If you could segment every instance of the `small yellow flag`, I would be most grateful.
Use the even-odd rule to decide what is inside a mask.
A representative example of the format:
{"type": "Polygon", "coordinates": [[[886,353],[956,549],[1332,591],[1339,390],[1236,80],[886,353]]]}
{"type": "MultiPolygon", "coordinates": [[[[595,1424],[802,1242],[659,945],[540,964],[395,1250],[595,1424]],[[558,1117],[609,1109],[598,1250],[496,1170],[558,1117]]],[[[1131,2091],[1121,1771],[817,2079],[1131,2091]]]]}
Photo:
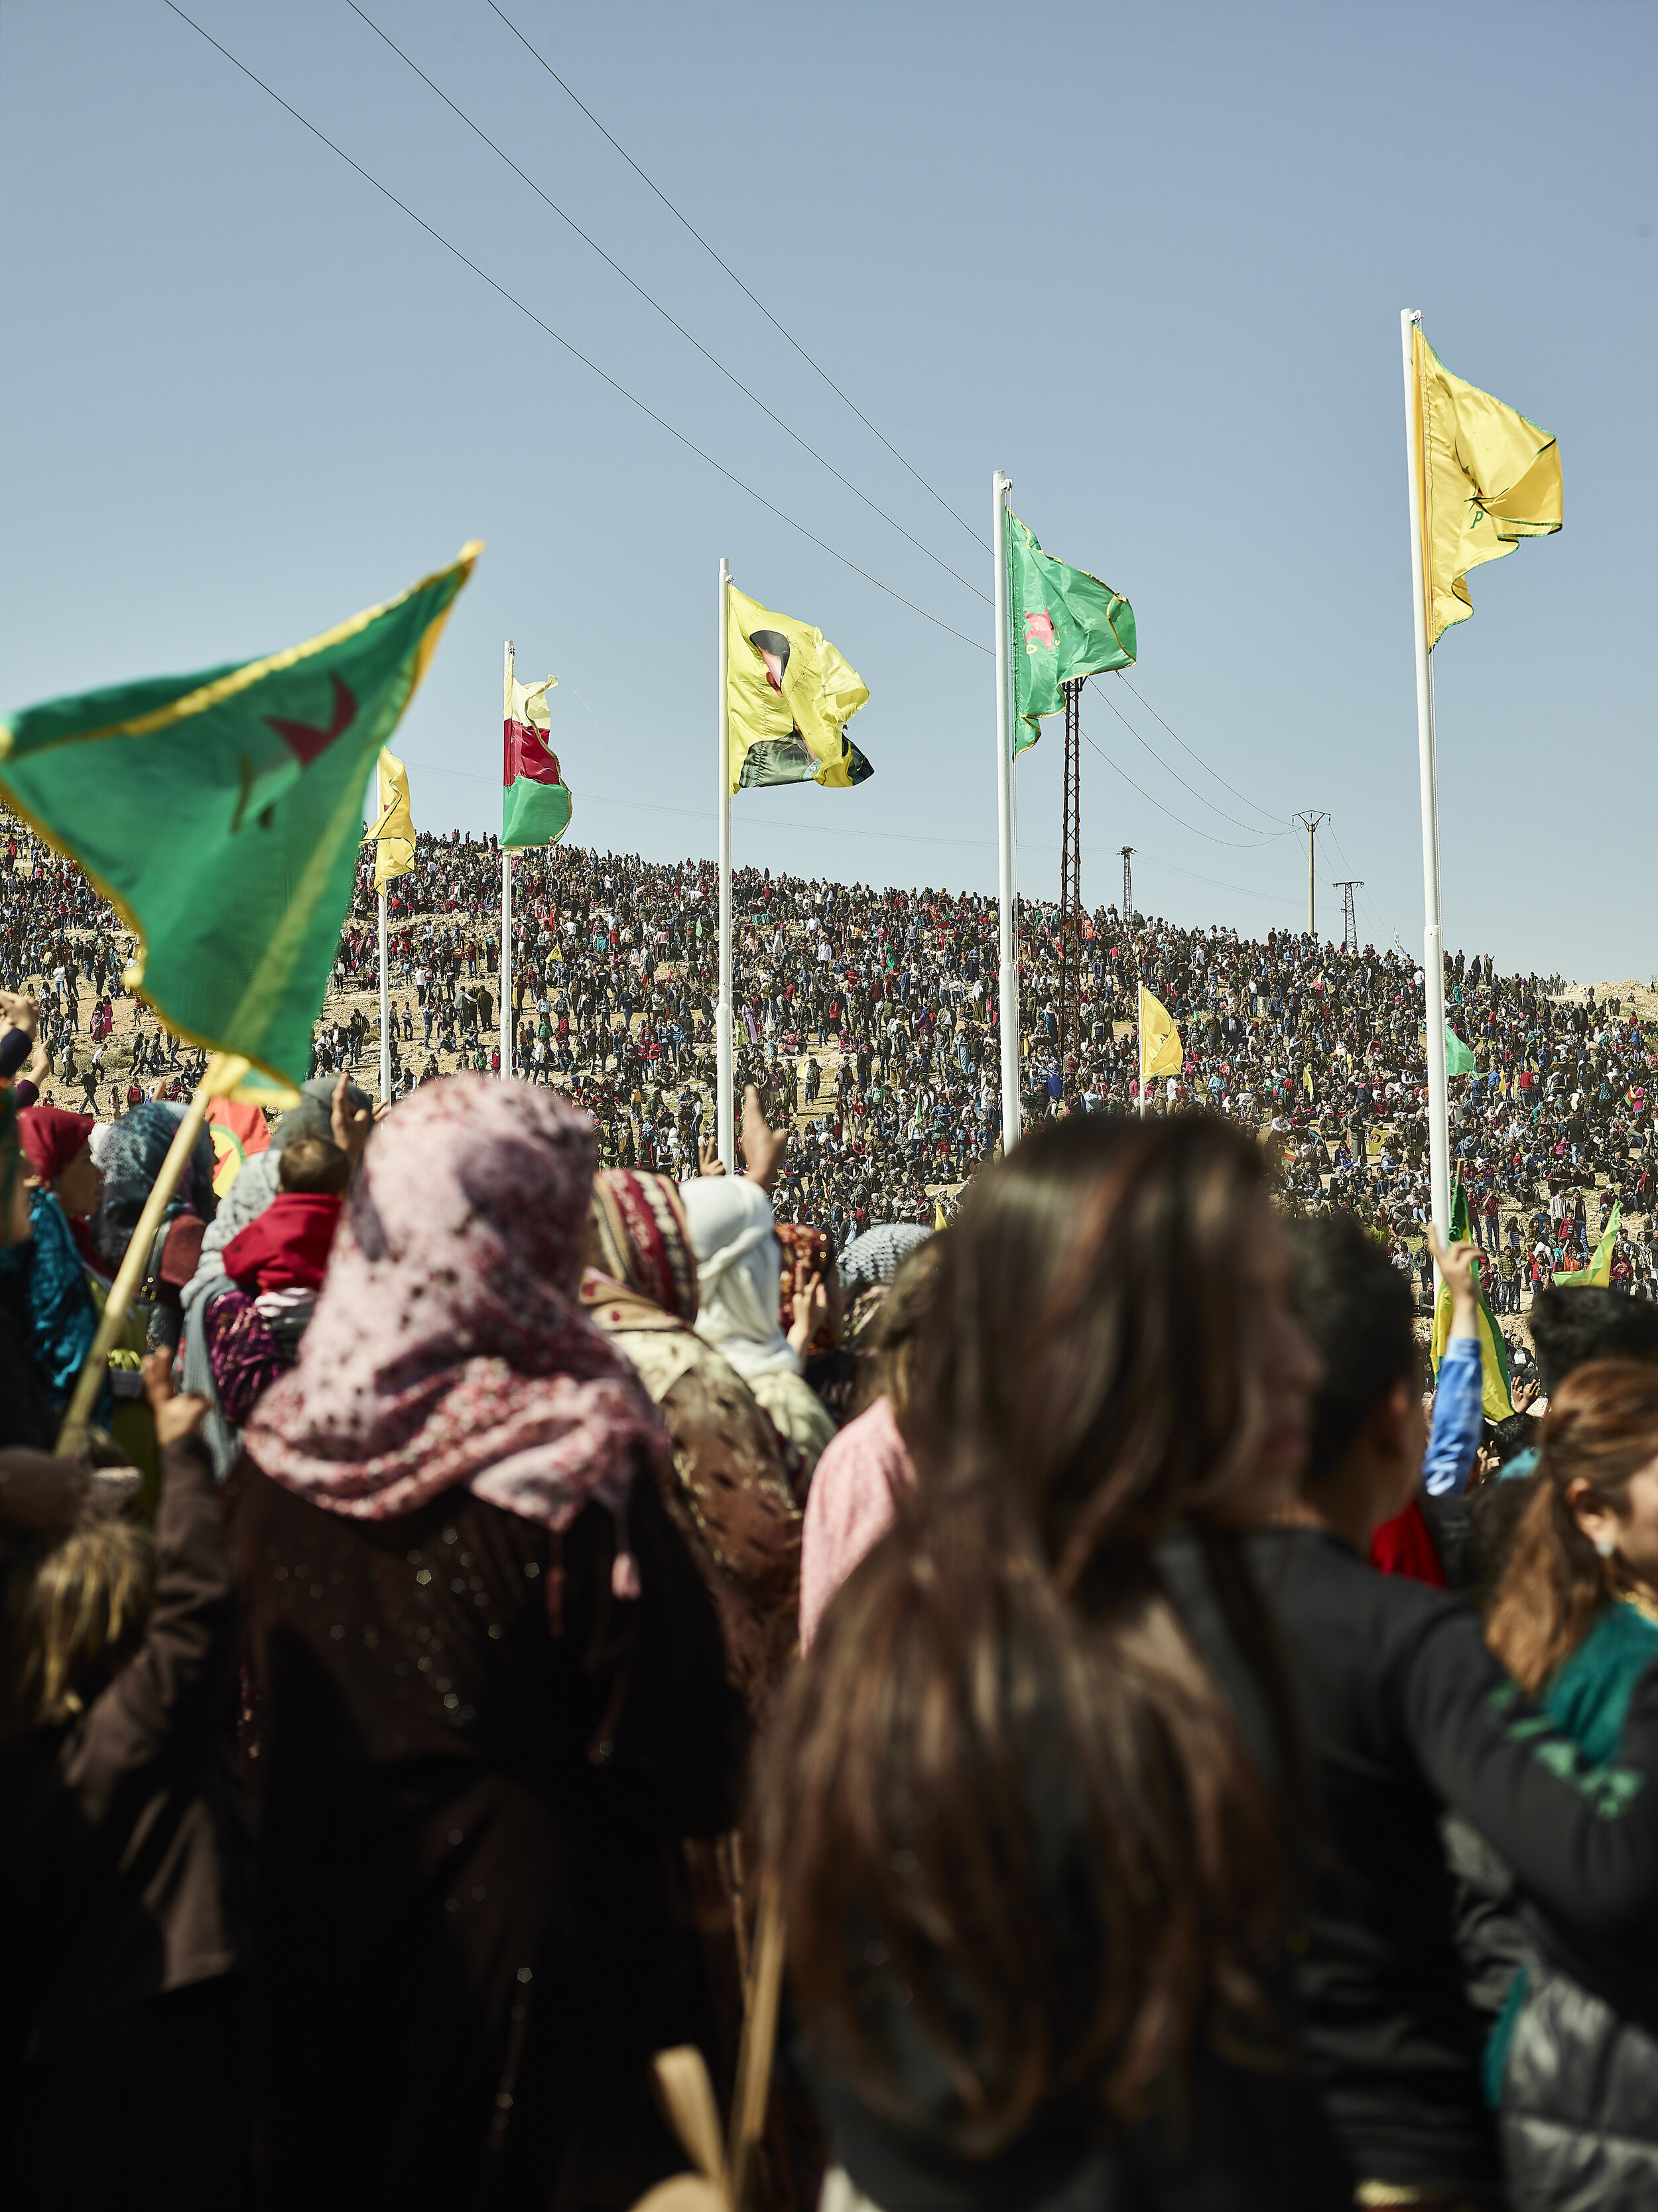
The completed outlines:
{"type": "Polygon", "coordinates": [[[1512,409],[1445,369],[1417,327],[1411,337],[1420,404],[1416,429],[1429,649],[1447,629],[1473,612],[1465,577],[1473,568],[1510,553],[1520,538],[1552,534],[1563,527],[1563,483],[1558,445],[1552,436],[1512,409]]]}
{"type": "Polygon", "coordinates": [[[1142,1082],[1154,1076],[1178,1075],[1183,1068],[1183,1050],[1179,1033],[1168,1010],[1142,984],[1139,988],[1140,1060],[1142,1082]]]}
{"type": "Polygon", "coordinates": [[[377,769],[380,813],[363,841],[375,845],[375,887],[378,893],[390,879],[411,871],[415,860],[415,830],[411,817],[407,771],[405,764],[382,746],[377,769]]]}
{"type": "Polygon", "coordinates": [[[731,586],[728,589],[728,672],[729,790],[813,780],[827,787],[850,787],[873,774],[869,763],[847,737],[844,726],[869,698],[869,691],[856,671],[818,629],[767,610],[731,586]]]}

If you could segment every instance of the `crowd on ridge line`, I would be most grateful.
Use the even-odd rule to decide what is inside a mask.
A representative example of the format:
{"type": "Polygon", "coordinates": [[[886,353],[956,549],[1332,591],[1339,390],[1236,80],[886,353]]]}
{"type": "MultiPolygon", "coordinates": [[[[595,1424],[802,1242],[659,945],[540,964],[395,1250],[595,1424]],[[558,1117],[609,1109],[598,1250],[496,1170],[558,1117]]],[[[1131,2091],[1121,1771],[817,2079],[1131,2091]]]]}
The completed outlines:
{"type": "Polygon", "coordinates": [[[742,2136],[747,2212],[1329,2212],[1353,2205],[1637,2212],[1658,2185],[1658,1306],[1618,1287],[1551,1286],[1529,1313],[1541,1395],[1496,1428],[1484,1421],[1475,1246],[1439,1252],[1452,1318],[1430,1401],[1408,1283],[1352,1213],[1289,1214],[1256,1135],[1210,1112],[1056,1116],[973,1179],[948,1229],[878,1224],[846,1247],[777,1212],[795,1135],[746,1094],[739,1175],[599,1165],[594,1122],[548,1086],[463,1072],[381,1109],[344,1075],[314,1078],[220,1197],[204,1132],[155,1239],[82,1455],[54,1456],[57,1424],[183,1108],[148,1099],[112,1124],[20,1097],[30,1024],[0,1044],[0,2198],[47,2212],[88,2207],[621,2212],[716,2142],[745,2047],[764,2092],[742,2136]],[[776,2036],[746,1996],[781,1942],[786,1997],[776,2036]]]}
{"type": "MultiPolygon", "coordinates": [[[[1343,1207],[1363,1217],[1429,1284],[1421,970],[1399,951],[1352,954],[1275,930],[1262,942],[1100,910],[1084,921],[1065,1050],[1059,1038],[1060,943],[1052,905],[1026,904],[1021,928],[1026,1126],[1056,1115],[1137,1105],[1136,984],[1143,980],[1181,1028],[1185,1068],[1153,1087],[1159,1109],[1199,1102],[1271,1136],[1290,1208],[1343,1207]]],[[[827,1227],[838,1246],[880,1219],[933,1223],[1000,1139],[996,905],[982,897],[868,888],[740,870],[735,878],[737,1075],[802,1133],[779,1207],[827,1227]]],[[[1658,1294],[1653,1195],[1658,1176],[1658,1023],[1626,997],[1569,993],[1559,977],[1496,977],[1490,957],[1447,956],[1448,1024],[1474,1056],[1472,1073],[1453,1079],[1453,1146],[1497,1312],[1518,1315],[1553,1274],[1584,1266],[1621,1200],[1614,1278],[1644,1296],[1658,1294]]],[[[709,864],[655,865],[568,846],[515,858],[513,1071],[560,1090],[593,1113],[604,1164],[687,1170],[712,1133],[715,878],[709,864]]],[[[393,1096],[446,1072],[499,1072],[500,854],[491,839],[418,836],[414,871],[389,885],[393,1096]]],[[[93,1112],[131,939],[74,870],[16,830],[10,838],[0,939],[0,981],[40,978],[53,1063],[93,1112]],[[76,1059],[83,983],[91,994],[89,1049],[76,1059]]],[[[366,858],[315,1042],[315,1068],[378,1076],[377,927],[366,858]]],[[[148,1019],[137,1020],[125,1078],[104,1086],[113,1112],[146,1095],[185,1096],[202,1062],[148,1019]]]]}

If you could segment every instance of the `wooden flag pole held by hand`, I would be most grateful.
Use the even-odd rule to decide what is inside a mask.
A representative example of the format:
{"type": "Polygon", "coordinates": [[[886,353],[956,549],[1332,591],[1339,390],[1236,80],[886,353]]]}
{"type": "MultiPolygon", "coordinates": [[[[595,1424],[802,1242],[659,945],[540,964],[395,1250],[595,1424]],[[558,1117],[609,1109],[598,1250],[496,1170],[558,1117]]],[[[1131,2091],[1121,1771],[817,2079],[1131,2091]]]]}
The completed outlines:
{"type": "Polygon", "coordinates": [[[211,1099],[232,1092],[248,1073],[249,1063],[245,1058],[220,1054],[211,1057],[180,1123],[137,1224],[107,1297],[90,1350],[76,1380],[56,1446],[58,1456],[75,1456],[83,1442],[92,1409],[105,1378],[107,1359],[146,1267],[151,1246],[204,1123],[211,1099]]]}

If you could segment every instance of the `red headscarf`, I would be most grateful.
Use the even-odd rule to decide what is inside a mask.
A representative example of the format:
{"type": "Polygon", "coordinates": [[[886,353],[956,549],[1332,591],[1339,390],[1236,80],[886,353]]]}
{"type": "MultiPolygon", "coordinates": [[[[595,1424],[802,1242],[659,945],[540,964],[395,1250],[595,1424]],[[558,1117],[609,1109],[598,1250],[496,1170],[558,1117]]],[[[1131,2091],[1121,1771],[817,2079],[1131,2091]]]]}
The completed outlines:
{"type": "MultiPolygon", "coordinates": [[[[17,1119],[21,1146],[36,1176],[46,1185],[55,1185],[58,1178],[82,1150],[96,1124],[94,1118],[47,1104],[19,1109],[17,1119]]],[[[107,1280],[109,1273],[97,1250],[89,1221],[84,1217],[67,1217],[70,1231],[84,1264],[107,1280]]]]}
{"type": "MultiPolygon", "coordinates": [[[[785,1335],[795,1323],[794,1297],[796,1291],[804,1288],[813,1273],[824,1273],[833,1257],[826,1231],[809,1224],[778,1221],[774,1225],[783,1255],[779,1281],[779,1323],[785,1335]]],[[[820,1325],[807,1349],[808,1356],[832,1348],[832,1340],[827,1322],[820,1325]]]]}
{"type": "Polygon", "coordinates": [[[45,1182],[52,1184],[83,1148],[96,1124],[93,1117],[46,1104],[21,1109],[17,1117],[21,1146],[36,1175],[45,1182]]]}

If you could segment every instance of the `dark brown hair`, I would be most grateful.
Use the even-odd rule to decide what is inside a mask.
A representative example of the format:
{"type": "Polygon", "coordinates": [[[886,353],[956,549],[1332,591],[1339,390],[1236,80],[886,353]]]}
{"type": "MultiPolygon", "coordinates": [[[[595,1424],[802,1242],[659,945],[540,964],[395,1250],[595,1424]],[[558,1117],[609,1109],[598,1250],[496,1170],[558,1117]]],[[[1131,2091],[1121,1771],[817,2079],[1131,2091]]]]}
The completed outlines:
{"type": "Polygon", "coordinates": [[[1535,1693],[1583,1641],[1595,1613],[1619,1588],[1616,1559],[1601,1559],[1567,1502],[1567,1492],[1579,1480],[1588,1482],[1597,1500],[1616,1511],[1624,1507],[1631,1477],[1658,1454],[1658,1363],[1606,1359],[1577,1366],[1559,1383],[1542,1424],[1538,1469],[1531,1498],[1514,1536],[1486,1626],[1487,1639],[1507,1668],[1528,1692],[1535,1693]]]}
{"type": "Polygon", "coordinates": [[[283,1192],[314,1194],[340,1194],[347,1188],[350,1176],[350,1161],[347,1153],[330,1139],[303,1135],[289,1143],[278,1154],[278,1184],[283,1192]]]}
{"type": "MultiPolygon", "coordinates": [[[[917,1471],[893,1528],[837,1595],[786,1697],[769,1745],[762,1796],[764,1850],[783,1896],[792,1978],[814,2040],[874,2106],[905,2116],[869,2034],[870,2004],[884,1983],[948,2068],[969,2144],[985,2154],[1012,2140],[1039,2107],[1064,2099],[1125,2118],[1180,2076],[1201,2035],[1266,2054],[1277,2035],[1263,1982],[1282,1937],[1282,1855],[1270,1803],[1243,1751],[1232,1709],[1198,1657],[1161,1581],[1153,1549],[1182,1516],[1200,1515],[1256,1462],[1259,1434],[1243,1248],[1265,1224],[1260,1153],[1216,1118],[1197,1115],[1143,1122],[1082,1117],[1044,1130],[973,1185],[939,1254],[930,1325],[916,1346],[902,1424],[917,1471]]],[[[1201,1538],[1233,1642],[1256,1668],[1269,1712],[1288,1711],[1269,1632],[1233,1539],[1216,1528],[1201,1538]]]]}

